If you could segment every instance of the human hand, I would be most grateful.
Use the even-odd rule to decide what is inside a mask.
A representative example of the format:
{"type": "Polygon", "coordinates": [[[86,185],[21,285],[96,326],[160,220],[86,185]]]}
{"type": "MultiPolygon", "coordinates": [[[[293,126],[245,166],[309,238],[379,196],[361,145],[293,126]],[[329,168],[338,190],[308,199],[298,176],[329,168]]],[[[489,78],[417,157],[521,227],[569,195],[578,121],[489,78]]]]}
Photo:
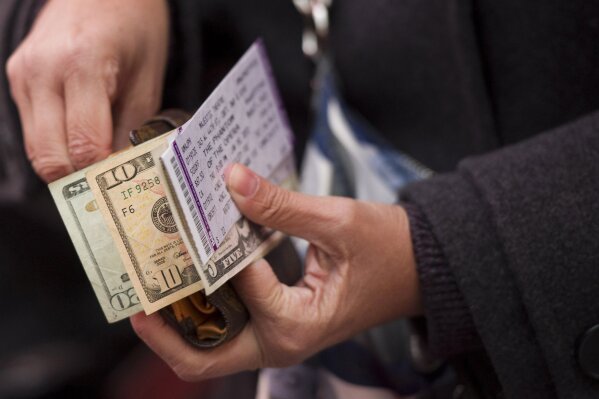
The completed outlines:
{"type": "Polygon", "coordinates": [[[237,163],[225,173],[228,187],[240,211],[253,221],[308,240],[310,245],[305,262],[305,277],[293,287],[280,284],[267,261],[261,260],[248,267],[233,280],[236,290],[251,314],[251,320],[239,336],[228,343],[209,352],[192,348],[157,315],[146,316],[139,314],[131,318],[133,326],[138,335],[185,380],[203,379],[261,367],[279,367],[297,363],[324,348],[344,340],[368,328],[402,316],[420,314],[422,309],[407,217],[404,210],[399,206],[369,203],[334,197],[314,197],[288,191],[273,185],[237,163]]]}
{"type": "Polygon", "coordinates": [[[40,11],[30,32],[10,58],[6,67],[12,95],[17,105],[22,125],[26,152],[36,173],[47,183],[103,158],[126,143],[126,133],[156,112],[160,104],[168,41],[168,10],[165,0],[76,0],[50,0],[40,11]]]}

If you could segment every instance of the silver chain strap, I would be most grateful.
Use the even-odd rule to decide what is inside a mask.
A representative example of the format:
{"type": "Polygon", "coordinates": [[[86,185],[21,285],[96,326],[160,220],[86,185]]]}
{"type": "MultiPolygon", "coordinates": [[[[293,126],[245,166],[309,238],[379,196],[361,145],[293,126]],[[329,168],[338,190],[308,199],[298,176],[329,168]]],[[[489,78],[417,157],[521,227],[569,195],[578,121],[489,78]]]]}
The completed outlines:
{"type": "Polygon", "coordinates": [[[298,11],[303,15],[305,24],[302,39],[302,49],[305,55],[315,61],[323,54],[326,47],[326,41],[329,30],[329,9],[333,0],[292,0],[298,11]]]}

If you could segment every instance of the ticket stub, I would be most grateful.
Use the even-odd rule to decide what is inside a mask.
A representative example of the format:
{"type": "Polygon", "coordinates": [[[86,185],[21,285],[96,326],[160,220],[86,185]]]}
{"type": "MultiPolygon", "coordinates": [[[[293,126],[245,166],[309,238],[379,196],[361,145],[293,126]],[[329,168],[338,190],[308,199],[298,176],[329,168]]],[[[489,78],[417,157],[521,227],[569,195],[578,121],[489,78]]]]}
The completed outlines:
{"type": "Polygon", "coordinates": [[[293,136],[275,84],[263,44],[257,40],[221,82],[186,125],[182,126],[169,145],[169,150],[161,158],[171,181],[176,182],[173,187],[185,218],[189,223],[191,235],[202,262],[206,263],[218,248],[233,225],[242,216],[234,204],[225,186],[223,172],[226,165],[237,162],[242,163],[260,175],[268,177],[284,159],[290,157],[293,147],[293,136]]]}

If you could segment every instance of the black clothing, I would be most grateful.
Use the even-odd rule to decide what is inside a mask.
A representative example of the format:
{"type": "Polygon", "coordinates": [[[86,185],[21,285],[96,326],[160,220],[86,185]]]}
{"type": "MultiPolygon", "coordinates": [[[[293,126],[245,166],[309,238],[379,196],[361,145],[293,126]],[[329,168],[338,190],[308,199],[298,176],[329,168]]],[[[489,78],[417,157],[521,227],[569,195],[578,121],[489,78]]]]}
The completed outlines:
{"type": "Polygon", "coordinates": [[[338,3],[333,15],[331,44],[347,100],[402,150],[439,171],[457,170],[409,187],[401,194],[416,209],[410,216],[415,245],[432,346],[448,354],[477,349],[481,341],[507,398],[597,397],[599,386],[576,364],[577,339],[599,321],[599,306],[594,296],[599,280],[599,112],[546,133],[542,132],[599,109],[599,4],[579,1],[547,2],[486,2],[355,1],[338,3]],[[355,27],[367,27],[367,33],[355,27]]]}
{"type": "MultiPolygon", "coordinates": [[[[460,163],[457,172],[439,176],[428,182],[409,187],[404,194],[406,199],[417,204],[430,222],[430,231],[435,237],[471,313],[476,329],[495,369],[507,397],[545,398],[560,397],[584,398],[597,396],[598,383],[584,375],[576,363],[577,339],[590,327],[598,323],[595,296],[599,274],[597,249],[599,228],[599,112],[588,117],[532,139],[487,155],[468,159],[460,163]]],[[[452,318],[464,310],[452,311],[446,288],[452,281],[429,270],[439,266],[430,263],[430,254],[420,248],[419,264],[421,272],[428,269],[429,279],[423,279],[422,284],[432,337],[443,343],[465,334],[452,318]]]]}

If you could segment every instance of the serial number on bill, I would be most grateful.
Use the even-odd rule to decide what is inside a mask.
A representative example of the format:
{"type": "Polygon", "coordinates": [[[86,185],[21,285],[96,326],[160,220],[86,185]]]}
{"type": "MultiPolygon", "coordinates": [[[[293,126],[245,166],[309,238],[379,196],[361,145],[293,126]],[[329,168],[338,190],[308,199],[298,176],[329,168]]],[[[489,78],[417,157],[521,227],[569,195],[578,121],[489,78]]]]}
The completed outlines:
{"type": "Polygon", "coordinates": [[[137,183],[136,185],[130,187],[125,190],[121,191],[122,196],[123,194],[123,199],[130,199],[135,195],[151,189],[160,184],[160,180],[158,176],[154,176],[156,177],[145,179],[137,183]]]}

